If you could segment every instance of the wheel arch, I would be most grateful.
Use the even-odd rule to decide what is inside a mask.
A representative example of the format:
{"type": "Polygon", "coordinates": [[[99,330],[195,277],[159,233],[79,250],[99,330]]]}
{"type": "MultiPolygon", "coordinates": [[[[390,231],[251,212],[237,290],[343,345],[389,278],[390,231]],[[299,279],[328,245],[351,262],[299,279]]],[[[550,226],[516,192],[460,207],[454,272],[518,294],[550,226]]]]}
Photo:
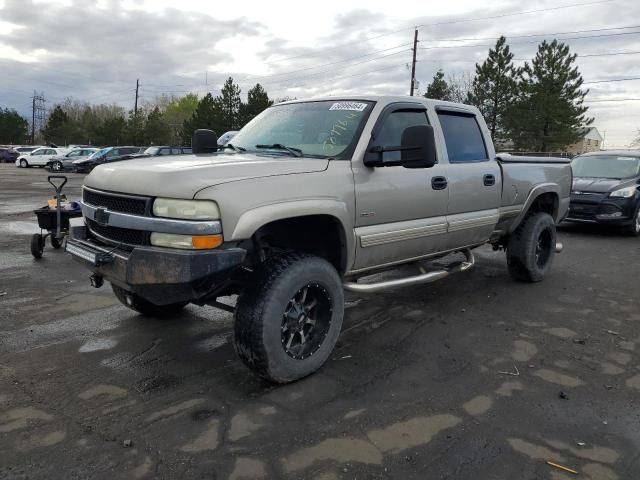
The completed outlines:
{"type": "Polygon", "coordinates": [[[534,187],[529,194],[523,208],[510,227],[509,233],[512,233],[521,224],[525,217],[531,213],[540,212],[544,212],[550,214],[556,224],[561,218],[561,211],[563,207],[560,200],[561,196],[560,191],[560,186],[553,183],[546,183],[534,187]]]}

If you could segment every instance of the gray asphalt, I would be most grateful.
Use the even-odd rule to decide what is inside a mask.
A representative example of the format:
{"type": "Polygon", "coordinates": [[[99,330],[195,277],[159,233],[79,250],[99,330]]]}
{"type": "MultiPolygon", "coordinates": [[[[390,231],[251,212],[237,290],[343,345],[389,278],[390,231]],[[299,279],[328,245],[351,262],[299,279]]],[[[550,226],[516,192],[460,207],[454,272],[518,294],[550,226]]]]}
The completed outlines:
{"type": "MultiPolygon", "coordinates": [[[[29,235],[37,227],[31,210],[45,203],[51,192],[44,170],[0,166],[0,478],[154,478],[447,479],[615,479],[640,479],[640,239],[619,236],[616,231],[578,226],[561,226],[560,239],[566,246],[544,283],[516,284],[508,276],[503,253],[479,248],[476,269],[431,285],[408,288],[397,292],[349,298],[344,330],[332,358],[317,374],[288,386],[272,386],[258,379],[237,360],[230,342],[232,316],[226,312],[191,306],[173,320],[156,321],[141,317],[117,303],[108,286],[98,290],[89,287],[87,272],[63,253],[48,246],[40,262],[29,254],[29,235]],[[576,475],[547,464],[547,460],[576,471],[576,475]]],[[[68,198],[79,195],[82,176],[69,174],[68,198]]]]}

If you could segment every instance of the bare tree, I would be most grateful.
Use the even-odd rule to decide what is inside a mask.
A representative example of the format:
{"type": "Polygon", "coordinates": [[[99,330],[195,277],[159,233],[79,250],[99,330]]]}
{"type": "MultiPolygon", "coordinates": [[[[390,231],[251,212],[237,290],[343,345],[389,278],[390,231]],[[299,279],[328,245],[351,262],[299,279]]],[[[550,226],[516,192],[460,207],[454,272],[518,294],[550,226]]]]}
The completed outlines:
{"type": "Polygon", "coordinates": [[[451,101],[459,103],[467,103],[468,93],[473,85],[473,75],[469,71],[448,75],[447,84],[449,85],[451,101]]]}

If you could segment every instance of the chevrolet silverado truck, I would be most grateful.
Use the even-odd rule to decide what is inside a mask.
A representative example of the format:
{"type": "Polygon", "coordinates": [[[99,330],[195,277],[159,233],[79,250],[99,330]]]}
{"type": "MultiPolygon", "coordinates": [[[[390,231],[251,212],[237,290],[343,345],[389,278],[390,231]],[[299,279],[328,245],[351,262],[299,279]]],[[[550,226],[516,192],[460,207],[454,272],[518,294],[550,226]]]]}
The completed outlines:
{"type": "Polygon", "coordinates": [[[509,273],[518,281],[535,282],[544,279],[561,244],[556,243],[556,225],[567,216],[573,174],[567,160],[496,155],[485,122],[476,107],[421,98],[369,96],[288,101],[271,107],[252,120],[221,151],[211,130],[195,131],[192,155],[136,160],[99,166],[85,178],[82,197],[84,224],[73,227],[65,249],[92,271],[91,283],[99,288],[108,279],[117,298],[126,306],[146,316],[172,315],[190,303],[212,305],[234,313],[234,346],[243,363],[272,382],[287,383],[313,373],[327,360],[337,341],[344,317],[344,290],[363,294],[428,283],[474,266],[473,249],[487,243],[505,251],[509,273]],[[405,276],[373,275],[407,264],[405,276]],[[428,261],[439,258],[445,267],[428,267],[428,261]],[[235,307],[219,299],[237,295],[235,307]]]}

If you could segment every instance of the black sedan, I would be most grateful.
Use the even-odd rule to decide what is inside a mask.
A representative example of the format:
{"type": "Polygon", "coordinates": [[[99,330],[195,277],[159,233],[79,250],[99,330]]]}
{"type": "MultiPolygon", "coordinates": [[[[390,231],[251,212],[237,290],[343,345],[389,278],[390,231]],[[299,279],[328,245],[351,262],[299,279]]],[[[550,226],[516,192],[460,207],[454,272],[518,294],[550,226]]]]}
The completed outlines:
{"type": "Polygon", "coordinates": [[[49,171],[62,171],[73,170],[73,163],[74,161],[87,158],[99,150],[98,148],[87,147],[83,148],[75,148],[64,154],[52,158],[48,160],[46,166],[49,171]]]}
{"type": "Polygon", "coordinates": [[[603,151],[589,153],[578,156],[572,162],[573,173],[574,177],[571,197],[570,210],[567,221],[596,223],[610,225],[620,226],[628,233],[640,237],[640,151],[603,151]]]}

